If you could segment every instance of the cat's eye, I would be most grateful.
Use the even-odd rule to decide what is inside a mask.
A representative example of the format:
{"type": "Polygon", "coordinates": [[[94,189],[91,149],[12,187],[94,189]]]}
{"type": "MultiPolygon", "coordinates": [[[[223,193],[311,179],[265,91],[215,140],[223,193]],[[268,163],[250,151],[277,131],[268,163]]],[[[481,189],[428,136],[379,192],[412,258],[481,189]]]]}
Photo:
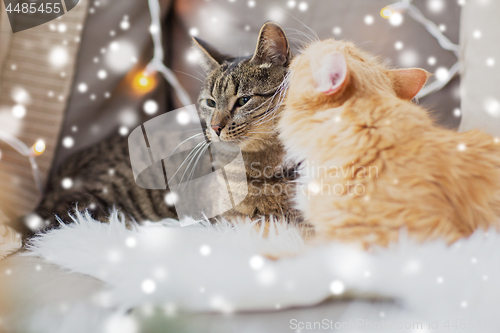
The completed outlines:
{"type": "Polygon", "coordinates": [[[250,97],[242,97],[237,100],[237,104],[238,106],[242,106],[246,104],[250,99],[250,97]]]}
{"type": "Polygon", "coordinates": [[[206,102],[206,103],[208,106],[209,107],[214,108],[216,107],[216,103],[215,101],[211,99],[207,99],[206,102]]]}

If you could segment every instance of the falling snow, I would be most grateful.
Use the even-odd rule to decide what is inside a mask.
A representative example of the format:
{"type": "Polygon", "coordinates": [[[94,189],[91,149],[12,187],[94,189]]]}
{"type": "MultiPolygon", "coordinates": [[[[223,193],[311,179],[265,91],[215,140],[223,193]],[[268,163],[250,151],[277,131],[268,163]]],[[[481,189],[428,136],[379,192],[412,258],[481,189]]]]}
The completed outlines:
{"type": "Polygon", "coordinates": [[[397,12],[393,14],[392,14],[389,19],[389,23],[394,26],[399,26],[403,23],[404,19],[403,15],[401,13],[397,13],[397,12]]]}
{"type": "Polygon", "coordinates": [[[443,0],[428,0],[427,2],[427,6],[430,11],[435,13],[439,13],[443,11],[445,7],[445,1],[443,0]]]}
{"type": "Polygon", "coordinates": [[[254,255],[256,256],[251,257],[249,263],[250,267],[255,270],[257,270],[261,269],[264,265],[264,258],[258,255],[254,255]]]}
{"type": "Polygon", "coordinates": [[[126,246],[130,248],[134,248],[137,244],[137,242],[136,238],[135,238],[131,236],[130,236],[126,238],[125,242],[126,246]]]}
{"type": "Polygon", "coordinates": [[[43,219],[38,215],[34,213],[31,213],[24,217],[24,220],[25,224],[30,230],[35,231],[36,231],[42,228],[44,225],[43,219]]]}
{"type": "Polygon", "coordinates": [[[141,285],[141,288],[144,293],[149,294],[153,293],[156,289],[156,284],[153,280],[149,279],[147,279],[143,281],[141,285]]]}
{"type": "Polygon", "coordinates": [[[449,72],[447,68],[443,67],[439,67],[436,71],[435,73],[437,81],[445,81],[449,79],[449,72]]]}
{"type": "Polygon", "coordinates": [[[184,125],[188,124],[190,121],[190,117],[187,111],[182,111],[177,114],[177,122],[178,120],[179,124],[184,125]]]}
{"type": "Polygon", "coordinates": [[[124,126],[121,126],[119,129],[119,134],[122,136],[126,136],[129,132],[129,131],[128,127],[124,126]]]}
{"type": "Polygon", "coordinates": [[[20,119],[25,117],[27,111],[25,106],[21,104],[18,104],[12,107],[12,115],[16,118],[20,119]]]}
{"type": "Polygon", "coordinates": [[[80,93],[86,93],[88,91],[88,87],[86,83],[80,83],[77,88],[80,93]]]}
{"type": "Polygon", "coordinates": [[[345,291],[345,287],[343,282],[339,280],[335,280],[331,282],[330,287],[330,291],[335,295],[340,295],[345,291]]]}
{"type": "Polygon", "coordinates": [[[64,138],[63,137],[62,144],[65,148],[72,148],[74,145],[74,139],[72,137],[68,136],[64,138]]]}
{"type": "Polygon", "coordinates": [[[144,103],[143,108],[144,112],[149,115],[152,115],[158,112],[159,107],[157,102],[153,100],[149,100],[144,103]]]}
{"type": "Polygon", "coordinates": [[[97,74],[98,78],[102,80],[106,79],[108,75],[107,72],[108,71],[101,69],[103,70],[99,70],[97,74]]]}
{"type": "Polygon", "coordinates": [[[63,189],[69,189],[73,186],[73,182],[71,178],[65,177],[67,178],[63,178],[61,182],[61,187],[62,185],[63,189]]]}
{"type": "Polygon", "coordinates": [[[211,251],[212,251],[210,246],[208,245],[202,245],[200,248],[200,253],[202,256],[206,256],[210,255],[211,251]]]}
{"type": "Polygon", "coordinates": [[[500,116],[500,103],[497,99],[489,97],[490,98],[486,98],[483,104],[484,108],[485,111],[490,115],[494,117],[496,117],[500,116]]]}
{"type": "Polygon", "coordinates": [[[169,206],[174,206],[178,198],[178,196],[174,193],[170,192],[165,195],[165,203],[169,206]]]}
{"type": "Polygon", "coordinates": [[[374,17],[370,15],[366,15],[368,16],[365,16],[364,21],[366,25],[370,25],[374,23],[374,17]]]}
{"type": "Polygon", "coordinates": [[[67,65],[69,58],[68,49],[62,46],[57,46],[52,49],[49,54],[49,63],[52,67],[57,68],[61,68],[67,65]]]}

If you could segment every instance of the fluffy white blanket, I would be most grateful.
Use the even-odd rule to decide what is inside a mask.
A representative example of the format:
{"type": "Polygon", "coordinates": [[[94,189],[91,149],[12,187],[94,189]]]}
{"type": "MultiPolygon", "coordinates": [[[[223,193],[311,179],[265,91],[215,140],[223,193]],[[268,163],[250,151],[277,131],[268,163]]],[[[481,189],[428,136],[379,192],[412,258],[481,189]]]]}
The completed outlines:
{"type": "Polygon", "coordinates": [[[475,324],[494,319],[500,306],[500,235],[495,232],[478,232],[448,248],[441,240],[417,245],[402,234],[400,243],[386,249],[380,248],[370,253],[348,245],[335,243],[314,247],[305,245],[297,230],[280,222],[274,223],[267,238],[249,221],[242,221],[234,226],[224,222],[217,226],[202,224],[181,228],[178,221],[166,220],[160,223],[148,223],[128,229],[115,212],[107,223],[96,222],[88,215],[77,215],[73,223],[39,236],[33,240],[29,255],[39,256],[70,270],[95,277],[107,283],[109,288],[102,300],[102,306],[120,313],[143,304],[155,304],[190,312],[264,310],[316,304],[330,297],[352,297],[356,299],[370,297],[394,299],[412,314],[411,320],[433,321],[439,317],[442,330],[447,319],[472,320],[475,324]],[[269,256],[283,257],[272,261],[269,256]]]}

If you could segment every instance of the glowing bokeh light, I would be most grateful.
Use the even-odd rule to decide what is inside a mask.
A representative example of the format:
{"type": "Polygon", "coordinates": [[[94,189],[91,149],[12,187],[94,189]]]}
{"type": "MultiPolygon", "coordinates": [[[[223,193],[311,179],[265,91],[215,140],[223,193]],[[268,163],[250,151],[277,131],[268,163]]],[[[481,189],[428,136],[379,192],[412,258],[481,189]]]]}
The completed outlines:
{"type": "Polygon", "coordinates": [[[135,92],[141,95],[145,94],[150,92],[156,87],[157,83],[156,79],[154,75],[147,75],[145,72],[141,71],[136,74],[133,79],[132,83],[132,87],[135,92]]]}

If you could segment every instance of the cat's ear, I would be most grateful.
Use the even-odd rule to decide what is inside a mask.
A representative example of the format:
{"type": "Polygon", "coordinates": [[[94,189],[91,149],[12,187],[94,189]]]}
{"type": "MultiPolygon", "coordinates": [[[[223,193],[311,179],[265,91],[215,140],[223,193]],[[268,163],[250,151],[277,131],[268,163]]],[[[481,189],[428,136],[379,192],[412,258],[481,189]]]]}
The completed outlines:
{"type": "Polygon", "coordinates": [[[312,68],[313,72],[313,76],[316,82],[316,90],[324,94],[329,95],[335,94],[337,92],[342,88],[347,81],[348,71],[346,60],[344,55],[339,52],[333,52],[323,57],[319,66],[315,66],[312,68]]]}
{"type": "Polygon", "coordinates": [[[431,74],[423,69],[415,68],[408,69],[400,69],[390,70],[388,74],[390,79],[392,83],[393,88],[399,98],[406,100],[412,100],[419,92],[426,83],[428,78],[431,74]]]}
{"type": "Polygon", "coordinates": [[[256,49],[251,61],[256,64],[270,64],[287,67],[291,59],[291,52],[290,52],[288,40],[282,28],[277,24],[273,22],[266,22],[261,28],[256,49]]]}
{"type": "Polygon", "coordinates": [[[198,38],[193,37],[193,43],[194,47],[200,50],[198,60],[200,65],[205,71],[205,72],[209,73],[221,65],[223,61],[231,59],[232,57],[228,55],[224,54],[219,51],[214,47],[208,43],[198,38]]]}

